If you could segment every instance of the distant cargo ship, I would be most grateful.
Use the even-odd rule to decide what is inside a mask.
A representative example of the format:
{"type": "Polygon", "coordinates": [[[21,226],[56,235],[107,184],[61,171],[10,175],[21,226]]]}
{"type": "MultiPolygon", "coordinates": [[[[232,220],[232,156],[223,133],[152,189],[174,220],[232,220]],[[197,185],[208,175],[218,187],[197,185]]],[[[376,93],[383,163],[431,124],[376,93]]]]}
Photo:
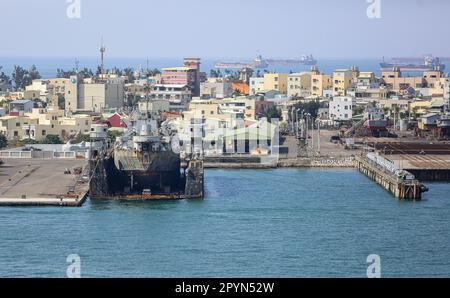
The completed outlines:
{"type": "Polygon", "coordinates": [[[445,64],[442,64],[439,58],[435,58],[431,56],[428,56],[424,58],[424,62],[420,64],[410,63],[404,63],[400,62],[396,63],[387,63],[383,61],[381,64],[380,62],[381,70],[391,70],[394,68],[399,68],[401,72],[402,71],[422,72],[425,71],[434,70],[438,68],[442,71],[445,69],[445,64]]]}
{"type": "Polygon", "coordinates": [[[304,55],[299,59],[268,59],[267,62],[268,63],[272,65],[283,65],[287,66],[296,65],[306,65],[313,66],[317,64],[317,60],[312,56],[314,55],[304,55]]]}
{"type": "Polygon", "coordinates": [[[251,62],[219,62],[215,64],[215,68],[222,69],[237,69],[250,68],[255,69],[255,68],[259,69],[263,69],[268,67],[269,66],[267,62],[263,59],[261,55],[259,55],[251,62]]]}
{"type": "Polygon", "coordinates": [[[267,68],[271,65],[282,65],[287,66],[304,65],[308,65],[312,66],[317,64],[317,60],[311,55],[304,55],[299,59],[263,59],[261,55],[259,55],[251,62],[219,62],[215,64],[215,68],[224,69],[241,69],[246,68],[259,69],[263,69],[267,68]]]}

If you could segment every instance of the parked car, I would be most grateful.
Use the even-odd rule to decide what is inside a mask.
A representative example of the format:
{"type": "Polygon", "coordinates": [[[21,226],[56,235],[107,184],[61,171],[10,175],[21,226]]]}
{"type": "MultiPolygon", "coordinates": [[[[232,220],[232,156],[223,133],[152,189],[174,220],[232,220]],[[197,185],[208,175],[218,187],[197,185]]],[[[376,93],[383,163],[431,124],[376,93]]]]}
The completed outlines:
{"type": "Polygon", "coordinates": [[[340,138],[339,136],[331,136],[330,138],[330,142],[335,143],[339,143],[341,139],[340,138]]]}

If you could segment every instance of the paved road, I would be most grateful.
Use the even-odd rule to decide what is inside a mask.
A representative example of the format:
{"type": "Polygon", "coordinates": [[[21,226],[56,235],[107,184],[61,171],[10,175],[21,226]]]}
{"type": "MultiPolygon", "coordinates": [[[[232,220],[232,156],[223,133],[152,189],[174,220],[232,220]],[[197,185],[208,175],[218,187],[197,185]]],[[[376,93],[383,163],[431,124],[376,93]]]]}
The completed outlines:
{"type": "MultiPolygon", "coordinates": [[[[339,131],[324,130],[320,130],[320,155],[324,156],[337,157],[347,157],[358,153],[354,150],[346,150],[342,145],[330,142],[330,136],[338,135],[339,131]]],[[[281,146],[285,148],[282,153],[280,151],[280,157],[289,159],[297,157],[297,141],[295,136],[287,136],[281,146]]],[[[313,152],[312,155],[316,156],[319,155],[318,141],[319,135],[317,130],[311,131],[310,129],[309,134],[309,150],[313,152]]]]}
{"type": "Polygon", "coordinates": [[[74,175],[65,175],[64,171],[67,167],[73,174],[73,169],[77,167],[82,167],[86,165],[86,160],[64,160],[50,159],[46,160],[38,159],[4,159],[4,164],[0,166],[0,198],[20,198],[24,195],[29,198],[55,198],[67,193],[70,187],[74,186],[76,181],[74,175]]]}

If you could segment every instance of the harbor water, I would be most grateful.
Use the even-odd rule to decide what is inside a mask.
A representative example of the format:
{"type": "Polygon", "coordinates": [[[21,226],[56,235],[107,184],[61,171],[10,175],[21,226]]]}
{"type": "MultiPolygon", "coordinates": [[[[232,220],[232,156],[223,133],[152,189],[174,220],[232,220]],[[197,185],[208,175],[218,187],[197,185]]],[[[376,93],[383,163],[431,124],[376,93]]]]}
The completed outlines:
{"type": "Polygon", "coordinates": [[[202,200],[153,202],[89,201],[81,208],[34,207],[30,208],[0,208],[0,277],[65,277],[68,264],[66,260],[68,255],[79,254],[81,262],[81,276],[88,277],[348,277],[366,277],[367,266],[367,255],[376,254],[381,257],[381,273],[382,277],[428,276],[449,277],[450,270],[450,183],[426,183],[430,190],[420,202],[401,202],[363,175],[352,169],[284,169],[262,170],[226,170],[217,169],[205,171],[206,198],[202,200]]]}

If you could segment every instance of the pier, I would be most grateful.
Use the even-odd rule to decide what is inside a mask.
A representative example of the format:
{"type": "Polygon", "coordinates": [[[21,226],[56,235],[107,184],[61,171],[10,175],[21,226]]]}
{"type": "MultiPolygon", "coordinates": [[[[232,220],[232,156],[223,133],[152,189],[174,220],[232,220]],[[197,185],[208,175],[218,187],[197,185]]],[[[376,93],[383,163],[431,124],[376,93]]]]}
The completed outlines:
{"type": "Polygon", "coordinates": [[[408,172],[404,171],[400,174],[396,174],[384,167],[363,156],[358,156],[355,158],[358,171],[362,173],[374,181],[397,198],[401,200],[421,200],[423,192],[427,191],[426,187],[416,179],[408,172]]]}
{"type": "Polygon", "coordinates": [[[79,207],[83,205],[87,198],[89,193],[89,186],[88,182],[83,180],[83,170],[87,164],[86,160],[70,159],[71,160],[21,158],[19,159],[9,158],[3,160],[3,164],[0,167],[0,206],[50,206],[79,207]]]}

